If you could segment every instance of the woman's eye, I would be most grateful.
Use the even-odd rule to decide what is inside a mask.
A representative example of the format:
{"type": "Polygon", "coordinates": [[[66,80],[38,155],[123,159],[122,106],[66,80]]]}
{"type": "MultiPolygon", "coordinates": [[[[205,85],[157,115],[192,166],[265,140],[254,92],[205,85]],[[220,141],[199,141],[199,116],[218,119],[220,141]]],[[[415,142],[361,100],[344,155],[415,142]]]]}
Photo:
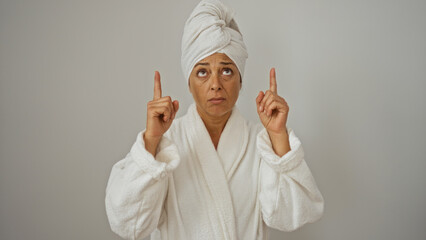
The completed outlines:
{"type": "Polygon", "coordinates": [[[199,76],[197,77],[205,77],[207,74],[207,72],[203,70],[199,70],[201,71],[198,71],[197,75],[199,76]]]}
{"type": "Polygon", "coordinates": [[[223,72],[224,75],[231,75],[232,74],[232,70],[230,69],[224,69],[223,72]]]}

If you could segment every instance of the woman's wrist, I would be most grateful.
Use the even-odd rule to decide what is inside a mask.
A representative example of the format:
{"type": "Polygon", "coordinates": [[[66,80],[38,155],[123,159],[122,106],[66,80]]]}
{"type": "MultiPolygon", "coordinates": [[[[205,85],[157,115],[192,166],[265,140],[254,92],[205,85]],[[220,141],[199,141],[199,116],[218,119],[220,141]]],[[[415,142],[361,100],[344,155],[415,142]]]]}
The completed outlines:
{"type": "Polygon", "coordinates": [[[280,157],[281,157],[291,150],[289,142],[289,136],[287,130],[281,133],[274,133],[268,132],[268,134],[272,144],[272,147],[275,153],[280,157]]]}
{"type": "Polygon", "coordinates": [[[157,148],[162,136],[158,137],[153,137],[151,136],[145,132],[144,134],[143,132],[143,137],[142,135],[145,145],[145,149],[153,155],[155,159],[155,157],[157,148]]]}

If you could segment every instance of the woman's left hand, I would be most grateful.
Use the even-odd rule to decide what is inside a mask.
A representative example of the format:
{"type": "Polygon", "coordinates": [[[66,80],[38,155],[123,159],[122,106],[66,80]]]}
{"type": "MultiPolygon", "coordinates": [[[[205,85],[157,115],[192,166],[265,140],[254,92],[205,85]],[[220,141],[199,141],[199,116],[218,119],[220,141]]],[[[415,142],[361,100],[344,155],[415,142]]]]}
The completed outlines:
{"type": "Polygon", "coordinates": [[[289,107],[285,99],[278,95],[277,88],[275,68],[271,68],[270,73],[270,89],[265,92],[260,91],[256,99],[257,107],[257,111],[261,121],[270,136],[273,135],[288,135],[286,125],[289,109],[289,107]]]}

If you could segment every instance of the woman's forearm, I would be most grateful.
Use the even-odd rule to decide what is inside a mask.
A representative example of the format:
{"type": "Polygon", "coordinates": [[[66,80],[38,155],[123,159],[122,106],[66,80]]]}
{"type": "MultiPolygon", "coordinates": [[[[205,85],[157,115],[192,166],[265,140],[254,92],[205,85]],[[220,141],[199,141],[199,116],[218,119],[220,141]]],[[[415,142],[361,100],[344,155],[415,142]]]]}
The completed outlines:
{"type": "Polygon", "coordinates": [[[277,155],[281,157],[291,150],[289,142],[289,136],[287,130],[286,131],[286,132],[279,134],[274,133],[270,133],[268,132],[272,145],[274,151],[277,155]]]}
{"type": "Polygon", "coordinates": [[[156,154],[156,150],[161,139],[162,138],[152,138],[147,136],[146,137],[144,133],[142,137],[145,143],[145,147],[147,151],[151,153],[154,157],[155,159],[156,154]]]}

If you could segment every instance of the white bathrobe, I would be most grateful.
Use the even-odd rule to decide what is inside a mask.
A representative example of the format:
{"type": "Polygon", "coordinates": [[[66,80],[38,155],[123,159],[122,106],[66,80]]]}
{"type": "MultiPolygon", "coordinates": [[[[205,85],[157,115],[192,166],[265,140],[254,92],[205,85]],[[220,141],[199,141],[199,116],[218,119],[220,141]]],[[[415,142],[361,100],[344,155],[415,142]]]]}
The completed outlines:
{"type": "Polygon", "coordinates": [[[243,240],[268,239],[268,226],[283,231],[292,231],[306,224],[318,220],[323,214],[324,200],[304,159],[304,153],[300,141],[291,128],[287,127],[291,150],[281,157],[275,154],[266,129],[260,123],[256,124],[246,121],[235,106],[222,134],[216,151],[204,124],[193,103],[183,117],[175,119],[170,128],[162,137],[155,158],[145,148],[142,136],[145,130],[138,133],[135,142],[126,157],[114,164],[107,184],[105,201],[106,211],[111,228],[118,235],[126,239],[142,239],[152,234],[150,239],[179,239],[183,240],[194,239],[239,239],[243,240]]]}

